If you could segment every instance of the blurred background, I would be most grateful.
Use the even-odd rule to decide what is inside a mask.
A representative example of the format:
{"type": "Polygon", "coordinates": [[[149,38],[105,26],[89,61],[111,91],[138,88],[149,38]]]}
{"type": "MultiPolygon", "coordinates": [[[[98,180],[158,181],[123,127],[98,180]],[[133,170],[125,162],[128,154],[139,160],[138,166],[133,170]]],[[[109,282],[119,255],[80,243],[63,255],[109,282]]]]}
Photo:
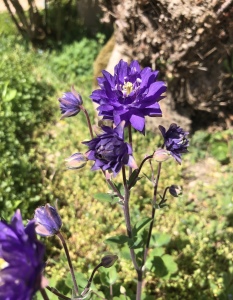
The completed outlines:
{"type": "MultiPolygon", "coordinates": [[[[93,195],[109,190],[99,172],[90,172],[90,164],[80,171],[67,171],[63,160],[74,153],[87,151],[82,141],[89,138],[84,116],[80,114],[73,118],[61,120],[57,99],[73,85],[81,95],[94,123],[97,119],[89,94],[97,88],[96,77],[101,75],[101,70],[105,69],[111,72],[121,58],[129,62],[136,58],[143,67],[149,66],[160,71],[160,78],[168,84],[167,96],[161,103],[164,118],[148,118],[146,137],[135,132],[133,138],[135,155],[138,162],[162,144],[157,128],[160,123],[167,127],[174,121],[190,133],[191,141],[190,153],[185,156],[181,167],[171,160],[166,163],[161,175],[160,194],[167,185],[178,184],[183,187],[183,197],[168,199],[168,207],[157,211],[152,244],[152,259],[148,261],[147,282],[144,288],[143,300],[160,299],[212,299],[233,300],[233,167],[232,163],[233,145],[233,1],[225,0],[133,0],[37,0],[0,0],[0,216],[8,220],[17,208],[21,209],[24,219],[31,219],[35,208],[48,202],[54,204],[57,198],[63,220],[63,230],[68,241],[80,285],[84,283],[104,252],[109,251],[116,253],[120,258],[116,266],[106,271],[101,270],[95,278],[93,299],[135,299],[133,292],[135,288],[134,273],[126,246],[103,242],[108,237],[125,233],[121,208],[115,204],[96,199],[93,195]],[[115,297],[110,296],[110,285],[115,297]]],[[[46,274],[51,284],[68,296],[71,285],[64,253],[54,237],[45,241],[47,248],[47,261],[46,274]]],[[[150,216],[151,184],[144,176],[132,192],[131,209],[133,224],[141,216],[150,216]]],[[[145,166],[144,173],[149,173],[149,167],[145,166]]],[[[52,300],[57,298],[49,295],[52,300]]]]}

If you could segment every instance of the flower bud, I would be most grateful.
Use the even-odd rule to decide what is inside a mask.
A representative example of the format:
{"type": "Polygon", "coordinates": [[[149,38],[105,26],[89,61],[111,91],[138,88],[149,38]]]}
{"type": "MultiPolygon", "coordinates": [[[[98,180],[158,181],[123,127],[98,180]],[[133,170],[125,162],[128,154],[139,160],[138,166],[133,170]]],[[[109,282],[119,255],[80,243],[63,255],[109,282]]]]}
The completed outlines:
{"type": "Polygon", "coordinates": [[[68,117],[71,117],[76,115],[80,112],[82,104],[83,103],[81,95],[77,93],[73,86],[71,89],[71,92],[68,92],[64,93],[62,97],[57,100],[60,102],[60,109],[62,114],[61,119],[68,117]]]}
{"type": "Polygon", "coordinates": [[[172,185],[169,187],[169,191],[170,193],[173,197],[177,197],[181,195],[182,195],[182,188],[180,186],[176,185],[172,185]]]}
{"type": "Polygon", "coordinates": [[[118,256],[116,255],[108,255],[104,256],[101,260],[101,263],[104,268],[110,268],[115,263],[118,258],[118,256]]]}
{"type": "Polygon", "coordinates": [[[70,157],[66,159],[67,164],[66,165],[67,168],[73,170],[83,168],[86,164],[88,160],[86,156],[84,154],[80,153],[76,153],[70,156],[70,157]]]}
{"type": "Polygon", "coordinates": [[[157,162],[163,162],[167,160],[171,157],[170,151],[168,151],[164,149],[158,149],[154,152],[153,157],[157,162]]]}
{"type": "Polygon", "coordinates": [[[35,212],[34,218],[36,226],[35,230],[37,231],[35,232],[41,236],[51,236],[59,232],[60,229],[62,225],[62,221],[57,211],[54,207],[49,204],[44,205],[46,206],[42,206],[36,209],[35,212]]]}

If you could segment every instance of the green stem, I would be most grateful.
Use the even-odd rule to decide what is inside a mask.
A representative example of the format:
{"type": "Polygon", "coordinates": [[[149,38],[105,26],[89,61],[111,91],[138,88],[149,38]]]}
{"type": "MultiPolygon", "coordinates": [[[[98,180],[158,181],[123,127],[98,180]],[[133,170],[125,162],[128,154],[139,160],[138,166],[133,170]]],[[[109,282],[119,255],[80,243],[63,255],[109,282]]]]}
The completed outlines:
{"type": "Polygon", "coordinates": [[[71,276],[72,276],[72,280],[74,285],[74,290],[77,296],[78,294],[79,296],[79,292],[75,276],[74,271],[70,257],[67,245],[65,240],[62,234],[60,233],[62,232],[59,232],[55,235],[57,235],[61,242],[63,246],[67,259],[70,270],[71,276]]]}

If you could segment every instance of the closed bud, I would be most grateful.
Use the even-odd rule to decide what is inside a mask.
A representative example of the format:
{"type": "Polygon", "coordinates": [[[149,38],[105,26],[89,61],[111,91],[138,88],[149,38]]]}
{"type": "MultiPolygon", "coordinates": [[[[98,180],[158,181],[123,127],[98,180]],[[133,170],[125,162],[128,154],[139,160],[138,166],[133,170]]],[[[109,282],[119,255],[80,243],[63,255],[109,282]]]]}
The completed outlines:
{"type": "Polygon", "coordinates": [[[115,263],[118,258],[118,256],[116,255],[108,255],[104,256],[101,260],[101,265],[105,268],[110,268],[115,263]]]}
{"type": "Polygon", "coordinates": [[[82,107],[82,103],[83,103],[81,95],[76,92],[73,86],[71,89],[71,92],[68,92],[64,93],[62,97],[58,99],[60,103],[60,108],[62,116],[61,119],[74,116],[78,114],[80,111],[82,107]]]}
{"type": "Polygon", "coordinates": [[[80,153],[76,153],[70,156],[70,157],[66,159],[67,164],[66,165],[67,168],[73,170],[83,168],[86,164],[88,160],[86,156],[84,154],[80,153]]]}
{"type": "Polygon", "coordinates": [[[180,186],[176,185],[172,185],[169,187],[169,191],[170,193],[173,197],[177,197],[181,195],[182,195],[182,188],[180,186]]]}
{"type": "Polygon", "coordinates": [[[44,205],[46,206],[42,206],[36,209],[35,212],[34,218],[36,226],[35,229],[36,233],[42,236],[51,236],[58,233],[62,225],[62,222],[60,217],[55,207],[54,207],[49,204],[44,205]]]}
{"type": "Polygon", "coordinates": [[[153,157],[157,162],[163,162],[167,160],[171,157],[170,151],[168,151],[164,149],[158,149],[154,152],[153,157]]]}

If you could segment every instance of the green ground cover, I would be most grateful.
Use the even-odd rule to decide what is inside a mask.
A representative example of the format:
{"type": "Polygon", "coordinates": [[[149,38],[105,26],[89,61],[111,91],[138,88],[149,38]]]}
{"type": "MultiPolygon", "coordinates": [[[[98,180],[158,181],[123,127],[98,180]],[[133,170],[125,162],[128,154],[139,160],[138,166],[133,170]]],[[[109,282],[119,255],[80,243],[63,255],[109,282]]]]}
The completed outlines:
{"type": "MultiPolygon", "coordinates": [[[[126,234],[121,208],[115,204],[99,201],[92,195],[102,192],[107,192],[108,188],[99,172],[90,172],[90,164],[80,171],[66,171],[64,159],[76,152],[87,150],[80,142],[89,138],[84,116],[80,114],[76,117],[60,121],[57,98],[73,84],[82,96],[85,104],[90,111],[94,121],[93,107],[89,98],[92,88],[92,64],[100,48],[99,40],[84,38],[66,46],[60,51],[42,51],[30,49],[16,34],[13,27],[0,31],[0,95],[1,99],[0,106],[0,215],[8,219],[17,207],[21,209],[25,220],[32,218],[34,209],[39,205],[58,200],[63,222],[63,230],[68,242],[80,285],[84,282],[104,252],[109,251],[116,253],[119,257],[118,263],[107,272],[100,270],[94,281],[99,296],[94,295],[92,299],[109,298],[109,284],[113,285],[114,300],[125,299],[121,285],[125,288],[130,299],[134,299],[133,292],[136,285],[134,281],[135,275],[125,246],[103,242],[108,238],[118,234],[126,234]]],[[[162,169],[160,191],[166,186],[174,183],[182,185],[184,190],[183,196],[179,198],[168,198],[168,207],[157,211],[152,244],[151,258],[148,263],[147,280],[144,299],[211,299],[230,300],[233,295],[233,251],[232,164],[233,145],[232,132],[228,130],[209,133],[204,131],[194,132],[189,154],[185,156],[183,164],[179,166],[173,161],[167,161],[162,169]]],[[[70,280],[64,254],[56,238],[44,239],[48,252],[46,273],[51,285],[69,295],[70,280]]],[[[151,186],[149,181],[144,176],[134,188],[131,203],[131,212],[134,223],[138,221],[139,211],[145,217],[150,215],[151,186]]],[[[157,132],[149,131],[144,140],[138,132],[134,136],[136,158],[139,162],[146,152],[151,153],[159,144],[160,138],[157,132]]],[[[0,21],[11,24],[8,18],[1,16],[0,21]]],[[[147,164],[142,172],[150,172],[147,164]]]]}

